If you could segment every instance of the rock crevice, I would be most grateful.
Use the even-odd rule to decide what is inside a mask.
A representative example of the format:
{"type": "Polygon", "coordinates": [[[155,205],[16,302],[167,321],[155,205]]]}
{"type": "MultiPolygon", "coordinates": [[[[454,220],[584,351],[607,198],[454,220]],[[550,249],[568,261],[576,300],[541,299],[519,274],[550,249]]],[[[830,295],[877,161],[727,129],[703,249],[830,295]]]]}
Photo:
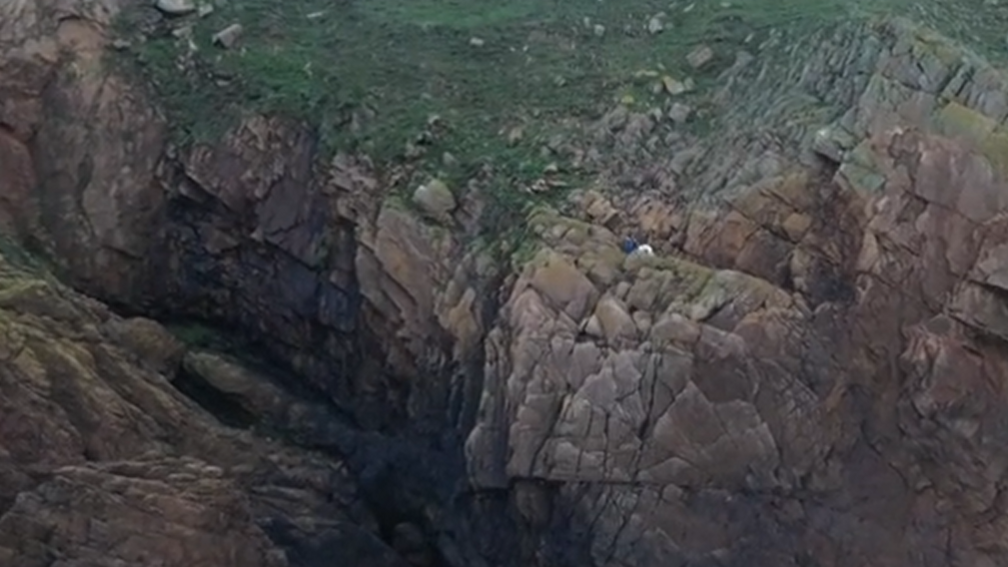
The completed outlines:
{"type": "Polygon", "coordinates": [[[1005,76],[975,55],[904,20],[848,23],[786,46],[769,44],[726,71],[714,100],[725,112],[708,139],[692,140],[670,123],[620,107],[584,130],[595,147],[573,149],[600,171],[599,190],[578,192],[562,208],[539,208],[528,217],[530,257],[501,262],[466,244],[480,224],[463,218],[480,199],[479,186],[438,205],[438,222],[429,222],[401,197],[408,171],[380,170],[365,157],[342,154],[325,163],[312,129],[274,117],[250,116],[216,145],[170,147],[165,123],[143,90],[100,61],[117,1],[15,1],[0,7],[0,231],[46,258],[75,292],[2,240],[0,262],[0,564],[117,564],[310,566],[342,549],[348,563],[372,565],[775,565],[998,565],[1008,556],[1001,541],[1006,454],[1003,386],[1008,320],[1002,262],[1008,202],[1005,76]],[[235,358],[207,346],[183,345],[157,322],[115,313],[105,305],[158,318],[204,319],[243,334],[258,357],[235,358]],[[657,255],[626,255],[619,245],[625,232],[645,236],[657,255]]]}

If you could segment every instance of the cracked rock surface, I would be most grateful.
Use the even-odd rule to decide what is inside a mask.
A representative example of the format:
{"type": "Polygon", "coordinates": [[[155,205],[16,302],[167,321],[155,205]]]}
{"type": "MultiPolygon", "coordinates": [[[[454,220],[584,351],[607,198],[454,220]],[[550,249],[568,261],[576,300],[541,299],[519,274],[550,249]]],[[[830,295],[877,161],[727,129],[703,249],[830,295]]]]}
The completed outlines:
{"type": "Polygon", "coordinates": [[[312,130],[274,117],[250,116],[216,145],[181,150],[166,143],[167,126],[140,88],[100,63],[110,21],[123,3],[110,0],[0,2],[0,227],[5,236],[44,254],[53,266],[33,264],[5,239],[0,258],[0,565],[329,566],[337,550],[346,564],[402,566],[993,566],[1008,563],[1003,489],[1008,461],[1008,346],[1008,77],[968,50],[904,20],[850,22],[798,41],[738,55],[711,97],[722,112],[709,138],[693,140],[673,123],[621,107],[587,125],[569,152],[600,173],[596,189],[576,191],[563,207],[537,209],[528,218],[531,253],[502,262],[467,246],[483,219],[479,182],[454,197],[449,228],[425,219],[389,195],[401,188],[403,171],[385,171],[358,154],[322,160],[312,130]],[[277,365],[259,365],[220,350],[185,346],[150,318],[120,316],[98,299],[125,313],[204,318],[240,331],[277,365]],[[620,247],[627,232],[651,243],[657,255],[627,257],[620,247]],[[80,292],[54,280],[50,268],[80,292]]]}

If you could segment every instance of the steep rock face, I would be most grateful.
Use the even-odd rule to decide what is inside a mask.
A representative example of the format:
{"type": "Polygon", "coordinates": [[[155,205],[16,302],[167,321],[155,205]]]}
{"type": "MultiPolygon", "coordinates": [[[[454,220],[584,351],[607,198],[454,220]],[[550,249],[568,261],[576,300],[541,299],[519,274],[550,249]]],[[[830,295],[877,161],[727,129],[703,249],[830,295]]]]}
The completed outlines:
{"type": "Polygon", "coordinates": [[[344,463],[224,426],[172,386],[185,350],[166,330],[148,319],[121,319],[102,305],[67,289],[42,272],[18,265],[6,249],[0,261],[0,325],[3,339],[0,369],[0,537],[0,560],[11,566],[49,565],[58,560],[68,565],[156,564],[171,565],[256,566],[313,565],[334,546],[344,550],[349,560],[378,565],[405,565],[379,538],[377,521],[368,511],[344,463]]]}
{"type": "Polygon", "coordinates": [[[3,127],[4,165],[17,173],[7,179],[5,224],[23,238],[38,240],[39,246],[57,255],[88,288],[126,299],[142,287],[150,241],[158,236],[164,195],[154,185],[155,169],[164,145],[164,127],[153,110],[124,80],[102,69],[106,43],[105,32],[121,2],[106,0],[83,2],[7,2],[0,10],[0,50],[5,54],[0,73],[0,123],[3,127]]]}
{"type": "MultiPolygon", "coordinates": [[[[456,238],[444,230],[437,234],[386,199],[396,180],[381,180],[367,159],[346,155],[322,165],[314,134],[301,125],[263,117],[250,117],[218,144],[181,152],[167,145],[164,120],[147,101],[146,93],[103,64],[110,23],[124,2],[85,0],[74,2],[5,3],[1,12],[0,51],[5,54],[0,73],[0,160],[4,170],[2,226],[51,259],[80,289],[125,308],[164,316],[208,318],[223,326],[240,328],[297,369],[334,400],[358,399],[360,403],[346,410],[371,426],[402,422],[419,369],[446,363],[454,340],[444,325],[460,327],[459,350],[472,351],[480,331],[479,312],[465,278],[474,263],[456,261],[460,255],[456,238]],[[453,280],[464,285],[445,297],[438,294],[453,280]]],[[[415,396],[435,398],[419,387],[415,396]]]]}
{"type": "Polygon", "coordinates": [[[669,257],[622,257],[619,238],[604,227],[560,218],[545,220],[540,231],[543,247],[516,284],[488,341],[487,377],[480,417],[467,445],[472,481],[486,487],[551,485],[529,496],[522,513],[554,538],[570,530],[589,556],[560,551],[556,559],[606,565],[673,564],[764,565],[994,565],[1003,563],[1008,551],[990,535],[1002,531],[1000,485],[1005,476],[1003,366],[1006,360],[1000,250],[1006,193],[999,91],[982,87],[1003,80],[967,53],[941,50],[899,23],[881,28],[872,59],[877,63],[851,109],[819,133],[817,149],[830,164],[813,173],[785,172],[728,192],[719,208],[694,208],[655,196],[627,212],[593,194],[580,199],[582,218],[596,219],[613,209],[608,225],[654,235],[669,257]]]}
{"type": "MultiPolygon", "coordinates": [[[[54,284],[4,283],[14,312],[30,311],[9,336],[3,439],[0,557],[34,566],[57,555],[82,564],[102,556],[137,563],[155,555],[171,564],[308,565],[325,552],[353,544],[362,564],[429,564],[435,555],[450,565],[994,565],[1004,563],[1001,485],[1004,477],[1003,340],[1008,333],[1002,272],[1005,178],[1003,77],[978,58],[903,22],[843,25],[788,47],[781,59],[740,55],[715,99],[726,110],[720,133],[700,143],[673,132],[665,122],[617,108],[588,137],[598,148],[578,148],[616,190],[583,194],[569,212],[541,211],[529,220],[540,240],[540,252],[507,284],[500,316],[485,318],[499,282],[483,257],[464,254],[460,232],[421,221],[389,194],[406,183],[393,172],[381,177],[364,157],[343,155],[321,164],[311,131],[279,120],[252,116],[217,145],[181,152],[165,144],[163,123],[137,89],[97,63],[116,2],[6,2],[0,10],[0,107],[1,227],[47,253],[74,283],[100,297],[155,314],[200,315],[244,329],[342,407],[296,399],[271,377],[210,352],[182,352],[151,323],[119,318],[54,284]],[[257,416],[301,443],[345,458],[346,466],[220,426],[166,384],[182,360],[178,388],[194,376],[239,415],[257,416]],[[625,230],[646,236],[660,256],[626,258],[617,246],[625,230]],[[433,443],[361,433],[352,427],[402,425],[433,443]],[[355,477],[375,508],[396,507],[379,531],[348,476],[355,477]],[[465,435],[470,487],[464,483],[456,440],[465,435]],[[381,530],[399,552],[398,558],[374,535],[381,530]],[[40,451],[38,437],[63,440],[40,451]],[[434,536],[417,535],[416,517],[434,536]]],[[[463,194],[454,220],[467,227],[474,199],[463,194]]]]}

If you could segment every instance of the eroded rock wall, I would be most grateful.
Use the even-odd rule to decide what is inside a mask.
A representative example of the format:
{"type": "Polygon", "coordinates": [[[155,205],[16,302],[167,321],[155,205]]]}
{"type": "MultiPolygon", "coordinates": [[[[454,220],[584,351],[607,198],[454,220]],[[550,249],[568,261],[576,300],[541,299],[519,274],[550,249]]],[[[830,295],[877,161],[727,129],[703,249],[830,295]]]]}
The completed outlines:
{"type": "MultiPolygon", "coordinates": [[[[1007,355],[1000,328],[1004,301],[997,275],[1006,194],[999,99],[1001,77],[973,57],[899,21],[876,28],[874,62],[851,109],[823,127],[813,147],[825,160],[811,173],[784,172],[721,193],[723,201],[714,209],[651,197],[628,212],[599,194],[585,194],[578,217],[659,237],[665,257],[626,258],[619,250],[622,238],[605,227],[545,213],[537,221],[544,246],[522,274],[488,339],[487,381],[479,422],[467,444],[472,481],[487,487],[544,486],[522,510],[530,521],[577,534],[596,565],[997,565],[1007,551],[990,536],[1000,528],[1004,397],[1001,368],[1007,355]]],[[[589,560],[560,552],[568,562],[589,560]]]]}
{"type": "MultiPolygon", "coordinates": [[[[847,24],[789,47],[781,59],[737,58],[715,100],[726,111],[716,136],[696,142],[661,119],[620,108],[586,130],[589,148],[570,148],[601,172],[599,191],[583,192],[568,211],[541,210],[529,219],[539,251],[510,278],[464,245],[466,231],[425,222],[391,195],[402,171],[379,172],[363,155],[322,162],[312,131],[274,118],[250,117],[218,144],[183,152],[167,145],[164,122],[140,89],[100,63],[115,2],[13,2],[0,5],[0,226],[48,256],[68,279],[88,293],[138,311],[209,318],[244,330],[323,395],[308,405],[285,390],[283,380],[246,371],[213,353],[183,353],[167,339],[139,340],[158,325],[123,319],[54,283],[10,269],[3,308],[11,321],[3,432],[0,557],[44,565],[54,550],[81,563],[104,555],[135,563],[151,553],[177,564],[307,565],[333,546],[354,544],[368,564],[532,565],[999,565],[1008,555],[998,535],[1003,531],[1005,309],[1002,258],[1006,174],[1004,76],[972,54],[903,21],[847,24]],[[181,359],[182,376],[197,377],[234,404],[297,439],[284,446],[222,426],[168,385],[181,359]],[[640,234],[657,248],[656,258],[626,258],[618,246],[625,231],[640,234]],[[159,514],[169,519],[163,533],[144,527],[135,540],[119,538],[159,514]],[[360,431],[398,427],[416,435],[399,438],[360,431]],[[106,522],[85,534],[78,526],[86,514],[106,522]],[[40,452],[37,438],[61,440],[40,452]]],[[[458,218],[477,208],[478,195],[465,194],[458,218]]]]}

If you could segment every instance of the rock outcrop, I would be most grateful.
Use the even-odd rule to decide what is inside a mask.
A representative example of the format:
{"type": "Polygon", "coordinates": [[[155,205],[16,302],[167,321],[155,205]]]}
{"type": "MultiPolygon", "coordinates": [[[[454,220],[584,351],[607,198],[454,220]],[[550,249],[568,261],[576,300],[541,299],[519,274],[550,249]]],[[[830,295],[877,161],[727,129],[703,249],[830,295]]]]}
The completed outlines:
{"type": "Polygon", "coordinates": [[[312,129],[275,118],[250,116],[218,144],[175,149],[145,91],[102,62],[109,24],[122,3],[110,0],[15,2],[0,7],[0,227],[45,258],[75,287],[121,309],[154,317],[197,318],[239,330],[275,365],[258,367],[237,356],[183,346],[150,319],[126,318],[58,283],[38,267],[17,265],[14,246],[0,258],[0,482],[0,563],[13,564],[314,565],[339,549],[348,563],[374,565],[515,565],[978,566],[1004,564],[1005,395],[1008,327],[1004,257],[1008,177],[1006,77],[977,56],[905,21],[851,22],[791,44],[764,46],[782,57],[740,54],[711,102],[725,110],[710,138],[693,140],[662,112],[637,114],[622,106],[554,152],[599,173],[599,190],[579,192],[562,210],[540,209],[529,217],[531,259],[517,254],[508,264],[468,245],[480,223],[479,185],[423,202],[431,223],[401,198],[421,181],[347,154],[323,161],[312,129]],[[659,254],[627,257],[619,246],[624,232],[644,237],[659,254]]]}
{"type": "MultiPolygon", "coordinates": [[[[724,205],[699,207],[654,199],[608,221],[659,238],[669,256],[658,259],[621,257],[618,237],[605,227],[556,218],[542,222],[543,249],[522,274],[488,340],[488,366],[481,415],[467,445],[473,483],[490,489],[540,482],[558,488],[523,510],[531,522],[557,523],[556,514],[589,520],[571,522],[596,565],[688,564],[753,565],[996,565],[1008,551],[990,536],[1000,531],[1004,403],[1000,376],[1008,355],[1003,340],[1004,295],[998,277],[1007,188],[1000,137],[1005,113],[1000,76],[974,57],[899,21],[878,27],[871,67],[852,106],[818,134],[823,162],[812,173],[781,172],[742,187],[720,189],[724,205]]],[[[597,218],[600,211],[621,210],[594,194],[580,199],[583,219],[597,218]]]]}
{"type": "Polygon", "coordinates": [[[262,566],[309,565],[329,549],[340,548],[349,562],[393,566],[406,565],[382,540],[377,520],[367,509],[346,465],[333,456],[314,455],[241,429],[227,427],[173,387],[185,349],[167,330],[147,319],[123,319],[96,302],[72,292],[36,268],[17,265],[14,249],[6,248],[0,260],[0,323],[3,339],[0,372],[0,540],[0,561],[11,566],[49,565],[55,561],[69,565],[165,565],[262,566]]]}

